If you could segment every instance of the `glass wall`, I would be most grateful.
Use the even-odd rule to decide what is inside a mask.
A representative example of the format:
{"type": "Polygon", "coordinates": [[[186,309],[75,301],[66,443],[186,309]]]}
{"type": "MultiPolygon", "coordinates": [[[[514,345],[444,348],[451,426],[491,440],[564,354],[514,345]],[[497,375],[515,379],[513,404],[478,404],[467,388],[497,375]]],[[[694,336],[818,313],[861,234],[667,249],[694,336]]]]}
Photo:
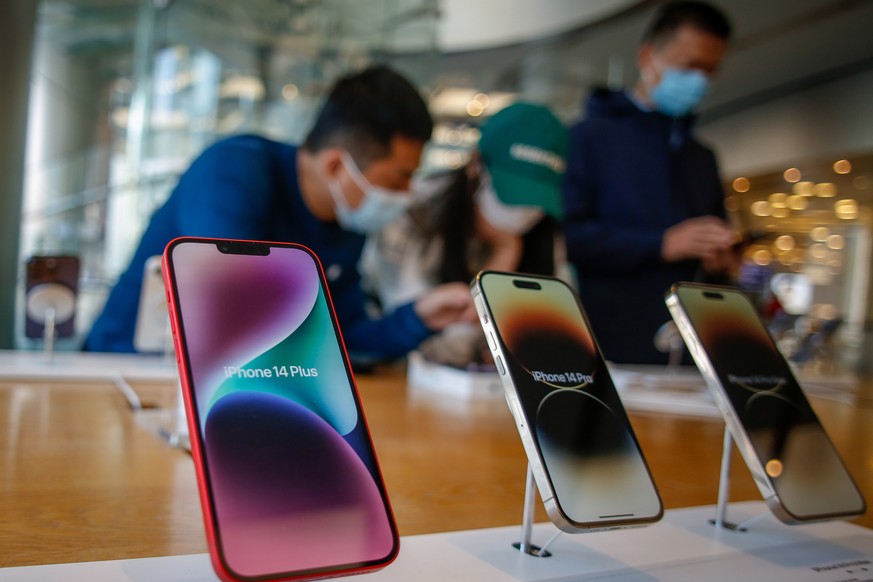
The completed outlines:
{"type": "Polygon", "coordinates": [[[873,155],[853,155],[845,158],[811,161],[776,172],[753,176],[737,176],[727,186],[726,205],[739,230],[746,234],[739,283],[758,298],[762,311],[770,319],[772,333],[783,351],[797,363],[830,371],[838,364],[854,364],[860,358],[870,294],[873,220],[873,155]]]}
{"type": "MultiPolygon", "coordinates": [[[[76,253],[82,260],[78,337],[67,344],[75,347],[101,307],[111,285],[125,265],[151,212],[163,201],[190,160],[217,137],[253,131],[291,142],[301,140],[323,93],[338,75],[376,61],[391,64],[411,78],[426,94],[437,125],[423,162],[425,168],[463,165],[485,118],[518,98],[546,103],[568,123],[580,118],[584,99],[593,86],[628,88],[636,81],[635,58],[638,39],[655,5],[648,2],[613,2],[594,22],[573,25],[558,33],[498,46],[438,53],[437,32],[453,2],[430,0],[41,0],[31,100],[22,237],[22,259],[35,254],[76,253]]],[[[793,354],[809,329],[829,319],[839,319],[837,339],[855,355],[863,328],[873,320],[870,277],[872,147],[865,121],[870,119],[870,46],[859,31],[873,7],[856,2],[817,18],[813,0],[792,4],[791,25],[785,25],[787,5],[749,8],[718,0],[735,17],[739,35],[712,95],[701,112],[699,132],[726,162],[730,212],[747,241],[742,277],[758,294],[772,296],[773,287],[804,289],[788,308],[806,310],[792,330],[779,333],[786,351],[793,354]],[[828,38],[811,49],[807,38],[828,38]]],[[[18,345],[33,347],[39,343],[26,341],[18,329],[18,345]]]]}
{"type": "MultiPolygon", "coordinates": [[[[427,87],[434,77],[437,13],[435,0],[159,0],[43,0],[39,9],[36,52],[31,98],[21,248],[22,262],[32,255],[75,254],[81,260],[80,295],[76,337],[67,341],[68,347],[78,346],[119,272],[124,268],[151,213],[165,200],[181,172],[206,145],[225,135],[254,132],[293,142],[301,140],[326,89],[339,75],[377,61],[395,66],[420,86],[427,87]]],[[[17,330],[18,345],[36,345],[17,330]]]]}

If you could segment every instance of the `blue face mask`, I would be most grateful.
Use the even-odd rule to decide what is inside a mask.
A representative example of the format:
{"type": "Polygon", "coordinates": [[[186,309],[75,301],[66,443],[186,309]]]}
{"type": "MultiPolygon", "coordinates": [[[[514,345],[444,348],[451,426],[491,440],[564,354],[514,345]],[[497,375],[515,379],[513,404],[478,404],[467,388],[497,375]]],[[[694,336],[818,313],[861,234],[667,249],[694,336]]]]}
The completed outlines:
{"type": "Polygon", "coordinates": [[[342,227],[348,230],[362,234],[376,233],[398,218],[408,209],[412,202],[411,194],[406,191],[397,191],[384,188],[371,184],[364,176],[351,157],[344,153],[343,162],[353,179],[365,194],[357,208],[349,208],[345,195],[339,183],[335,181],[329,181],[328,186],[335,202],[337,220],[342,227]]]}
{"type": "Polygon", "coordinates": [[[691,113],[700,103],[707,93],[709,81],[707,76],[703,72],[693,69],[687,69],[667,68],[663,73],[659,83],[651,92],[652,101],[656,109],[666,115],[673,117],[680,117],[691,113]]]}

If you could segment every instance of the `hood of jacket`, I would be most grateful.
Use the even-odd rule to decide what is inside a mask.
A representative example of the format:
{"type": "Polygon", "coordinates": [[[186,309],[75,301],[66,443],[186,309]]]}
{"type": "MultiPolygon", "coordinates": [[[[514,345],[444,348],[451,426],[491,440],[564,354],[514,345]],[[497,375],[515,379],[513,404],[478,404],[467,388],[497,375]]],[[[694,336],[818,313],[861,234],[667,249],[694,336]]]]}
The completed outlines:
{"type": "Polygon", "coordinates": [[[627,92],[613,90],[605,88],[595,88],[589,96],[585,104],[585,118],[590,119],[606,118],[613,119],[639,117],[643,125],[672,136],[677,143],[682,143],[687,139],[692,130],[695,120],[695,116],[671,117],[654,110],[645,110],[640,108],[635,101],[630,98],[627,92]]]}

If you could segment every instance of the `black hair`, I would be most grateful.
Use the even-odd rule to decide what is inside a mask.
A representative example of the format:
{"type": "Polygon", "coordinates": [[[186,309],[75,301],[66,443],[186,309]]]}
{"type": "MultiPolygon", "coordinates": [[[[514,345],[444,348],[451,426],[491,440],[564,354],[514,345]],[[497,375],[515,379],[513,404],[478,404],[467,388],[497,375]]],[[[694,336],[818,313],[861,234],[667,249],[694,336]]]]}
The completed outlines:
{"type": "MultiPolygon", "coordinates": [[[[423,236],[429,240],[441,238],[443,242],[442,255],[435,274],[437,283],[460,282],[468,283],[475,274],[470,265],[471,243],[476,235],[474,195],[479,186],[479,179],[467,176],[466,167],[448,172],[448,183],[445,189],[431,201],[415,206],[410,211],[410,216],[423,236]]],[[[523,252],[517,270],[525,273],[553,275],[555,271],[554,246],[557,224],[551,217],[545,216],[529,231],[522,236],[523,252]]]]}
{"type": "Polygon", "coordinates": [[[425,142],[430,139],[433,123],[424,100],[414,86],[400,74],[384,65],[370,67],[358,73],[339,79],[331,89],[319,114],[303,145],[309,152],[316,152],[328,147],[343,147],[360,163],[366,163],[387,154],[393,137],[400,135],[425,142]]]}
{"type": "Polygon", "coordinates": [[[731,38],[732,26],[729,20],[721,10],[705,2],[693,1],[678,1],[669,3],[662,7],[651,22],[642,39],[643,43],[662,44],[670,40],[679,28],[687,25],[725,40],[731,38]]]}

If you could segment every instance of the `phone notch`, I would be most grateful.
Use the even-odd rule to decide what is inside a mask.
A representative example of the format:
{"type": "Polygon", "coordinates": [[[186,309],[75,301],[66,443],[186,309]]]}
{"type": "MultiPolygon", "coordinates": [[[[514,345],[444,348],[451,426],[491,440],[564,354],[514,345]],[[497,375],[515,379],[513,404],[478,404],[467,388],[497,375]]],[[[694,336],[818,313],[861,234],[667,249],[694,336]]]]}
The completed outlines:
{"type": "Polygon", "coordinates": [[[270,246],[267,244],[249,241],[219,241],[215,244],[219,252],[225,254],[267,256],[270,254],[270,246]]]}
{"type": "Polygon", "coordinates": [[[711,300],[724,300],[724,295],[721,293],[713,291],[704,291],[703,294],[704,297],[711,300]]]}
{"type": "Polygon", "coordinates": [[[513,279],[513,285],[518,288],[522,289],[535,290],[541,290],[542,288],[541,284],[535,281],[526,280],[520,279],[513,279]]]}

